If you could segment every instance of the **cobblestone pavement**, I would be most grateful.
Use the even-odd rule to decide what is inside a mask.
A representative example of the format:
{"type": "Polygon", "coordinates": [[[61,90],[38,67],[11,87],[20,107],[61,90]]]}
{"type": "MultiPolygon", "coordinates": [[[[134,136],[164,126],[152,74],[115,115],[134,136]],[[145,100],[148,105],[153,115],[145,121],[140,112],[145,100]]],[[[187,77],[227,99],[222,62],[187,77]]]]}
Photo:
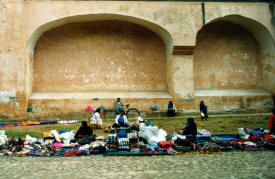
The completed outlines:
{"type": "Polygon", "coordinates": [[[228,178],[275,178],[275,152],[226,152],[221,154],[186,154],[178,156],[161,156],[131,157],[118,157],[110,156],[106,157],[100,156],[78,157],[63,157],[49,158],[27,157],[0,157],[0,178],[170,178],[228,178]]]}

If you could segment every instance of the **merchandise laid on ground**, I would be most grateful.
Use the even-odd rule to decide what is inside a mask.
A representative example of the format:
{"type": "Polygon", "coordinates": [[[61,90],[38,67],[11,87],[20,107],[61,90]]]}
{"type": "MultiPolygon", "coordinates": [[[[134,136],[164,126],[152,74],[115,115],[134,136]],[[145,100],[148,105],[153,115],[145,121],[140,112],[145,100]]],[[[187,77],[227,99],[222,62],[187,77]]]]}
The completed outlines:
{"type": "Polygon", "coordinates": [[[230,151],[234,152],[239,151],[260,151],[275,150],[275,135],[270,134],[269,131],[261,128],[256,128],[252,130],[247,128],[239,128],[237,135],[211,135],[209,131],[202,129],[198,129],[195,142],[191,142],[194,138],[191,136],[185,135],[181,135],[175,132],[173,135],[168,135],[165,130],[159,128],[150,122],[150,120],[144,122],[140,117],[137,123],[130,124],[128,127],[110,128],[106,132],[110,133],[107,138],[100,136],[94,136],[89,137],[90,140],[79,142],[74,139],[74,132],[61,129],[59,131],[53,130],[48,133],[45,133],[41,139],[34,138],[28,135],[25,138],[25,140],[12,138],[9,140],[5,134],[4,130],[0,130],[0,156],[26,156],[49,157],[82,156],[98,155],[107,156],[116,156],[120,155],[129,156],[166,155],[193,154],[218,154],[224,152],[230,151]]]}

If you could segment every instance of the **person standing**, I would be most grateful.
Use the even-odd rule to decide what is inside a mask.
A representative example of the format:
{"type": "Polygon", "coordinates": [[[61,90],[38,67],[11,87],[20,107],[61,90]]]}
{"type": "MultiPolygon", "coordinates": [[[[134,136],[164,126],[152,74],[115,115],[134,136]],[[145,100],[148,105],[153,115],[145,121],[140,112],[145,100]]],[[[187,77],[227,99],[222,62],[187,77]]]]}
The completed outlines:
{"type": "Polygon", "coordinates": [[[117,98],[117,101],[115,103],[115,111],[118,116],[122,110],[123,111],[124,104],[121,102],[120,98],[117,98]]]}
{"type": "Polygon", "coordinates": [[[176,112],[175,107],[172,101],[169,101],[168,106],[168,115],[169,117],[173,117],[176,116],[176,112]]]}
{"type": "Polygon", "coordinates": [[[270,133],[274,133],[275,135],[275,108],[273,108],[272,113],[272,114],[269,119],[269,123],[270,133]]]}
{"type": "Polygon", "coordinates": [[[201,101],[200,104],[200,110],[201,120],[205,119],[206,121],[208,119],[207,108],[207,107],[204,103],[204,101],[201,101]]]}

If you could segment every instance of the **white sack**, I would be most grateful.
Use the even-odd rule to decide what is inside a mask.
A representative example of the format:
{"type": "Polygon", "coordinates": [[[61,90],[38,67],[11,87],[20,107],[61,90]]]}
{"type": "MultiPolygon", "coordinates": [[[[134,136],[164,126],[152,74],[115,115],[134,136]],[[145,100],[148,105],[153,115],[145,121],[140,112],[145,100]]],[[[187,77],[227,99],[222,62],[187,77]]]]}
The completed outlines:
{"type": "Polygon", "coordinates": [[[32,137],[28,135],[26,135],[25,142],[30,143],[32,143],[37,142],[37,138],[32,137]]]}
{"type": "Polygon", "coordinates": [[[56,141],[61,142],[59,133],[55,130],[51,130],[49,136],[51,137],[55,137],[56,141]]]}
{"type": "Polygon", "coordinates": [[[74,140],[74,135],[75,135],[71,130],[70,132],[66,132],[61,134],[60,137],[60,139],[62,139],[64,144],[69,144],[71,140],[74,140]]]}

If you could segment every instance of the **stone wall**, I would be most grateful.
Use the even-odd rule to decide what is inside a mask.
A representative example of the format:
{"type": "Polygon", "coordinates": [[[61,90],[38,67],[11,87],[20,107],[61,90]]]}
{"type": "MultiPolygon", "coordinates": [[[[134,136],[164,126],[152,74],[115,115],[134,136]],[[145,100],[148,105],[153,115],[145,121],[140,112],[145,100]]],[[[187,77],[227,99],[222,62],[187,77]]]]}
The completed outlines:
{"type": "Polygon", "coordinates": [[[53,29],[45,33],[38,41],[35,48],[33,72],[33,92],[71,92],[112,91],[167,91],[166,80],[166,63],[165,46],[161,38],[152,32],[136,24],[118,21],[94,21],[90,22],[71,23],[53,29]]]}
{"type": "MultiPolygon", "coordinates": [[[[160,71],[152,69],[160,79],[154,80],[150,76],[148,84],[148,78],[140,78],[138,86],[142,86],[140,93],[134,83],[124,86],[125,89],[138,90],[134,99],[128,91],[125,95],[125,99],[135,100],[144,99],[142,109],[147,110],[154,101],[166,101],[173,99],[179,110],[196,109],[196,92],[194,86],[194,81],[196,66],[192,50],[196,45],[197,34],[203,27],[203,18],[207,24],[220,21],[230,22],[245,29],[251,42],[255,39],[259,45],[260,54],[259,60],[253,58],[255,62],[261,61],[261,69],[256,65],[257,69],[252,83],[242,75],[241,79],[246,83],[243,87],[239,82],[237,86],[226,86],[226,88],[247,88],[262,87],[266,96],[275,95],[275,52],[274,48],[275,26],[271,23],[272,16],[267,3],[205,3],[205,16],[202,15],[201,3],[176,2],[94,1],[77,1],[3,0],[0,5],[0,116],[25,118],[27,107],[35,106],[35,100],[43,107],[51,105],[51,94],[34,94],[38,92],[60,91],[60,88],[69,89],[70,93],[75,91],[76,87],[71,86],[68,81],[61,84],[54,77],[45,75],[46,81],[42,82],[44,71],[43,63],[46,62],[45,55],[41,55],[43,50],[36,53],[35,46],[45,49],[45,43],[38,43],[48,38],[46,33],[53,33],[55,28],[61,28],[71,23],[109,20],[137,24],[146,34],[155,34],[154,39],[147,48],[166,48],[159,53],[148,50],[150,57],[144,64],[154,66],[152,57],[158,57],[160,62],[167,63],[159,65],[160,71]],[[166,91],[155,98],[152,94],[145,91],[145,89],[166,91]],[[155,46],[162,41],[162,46],[155,46]],[[36,59],[40,59],[41,64],[37,63],[36,59]],[[42,99],[43,95],[48,97],[42,99]],[[163,56],[165,53],[165,61],[163,56]]],[[[86,85],[82,78],[71,81],[77,85],[77,90],[90,91],[92,87],[86,85]]],[[[245,45],[246,52],[252,59],[253,55],[251,48],[257,50],[256,46],[245,45]]],[[[69,109],[57,101],[53,104],[59,104],[56,109],[73,111],[75,105],[69,109]]],[[[61,59],[58,55],[53,57],[54,48],[48,46],[50,57],[61,59]]],[[[62,80],[66,78],[65,73],[69,68],[60,69],[59,75],[63,75],[62,80]]],[[[246,69],[247,74],[252,74],[253,65],[246,69]]],[[[60,100],[64,100],[67,93],[58,94],[60,100]]],[[[208,88],[210,84],[197,84],[198,87],[208,88]]],[[[80,94],[70,94],[70,99],[75,99],[80,94]]],[[[213,84],[219,87],[220,81],[214,79],[213,84]]],[[[244,59],[244,53],[238,52],[240,59],[244,59]]],[[[118,94],[114,94],[109,100],[114,101],[118,94]]],[[[89,103],[84,100],[79,106],[85,106],[89,103]]],[[[48,67],[53,71],[57,67],[52,65],[48,67]]],[[[164,102],[160,102],[163,110],[166,108],[164,102]]],[[[144,74],[152,73],[146,68],[144,74]]],[[[144,45],[138,47],[140,52],[144,45]]],[[[68,59],[72,59],[66,51],[68,59]]],[[[88,96],[96,96],[94,92],[88,96]]],[[[265,99],[256,98],[261,102],[265,99]]],[[[102,89],[102,84],[96,89],[102,89]]],[[[121,85],[115,83],[115,88],[121,85]]],[[[134,76],[126,75],[130,79],[134,76]]],[[[52,40],[58,40],[59,36],[52,40]]],[[[138,59],[134,57],[128,59],[138,59]]],[[[230,102],[225,102],[230,106],[230,102]]],[[[120,51],[119,55],[124,54],[120,51]]],[[[77,69],[81,68],[80,64],[77,69]]]]}
{"type": "Polygon", "coordinates": [[[254,37],[245,29],[229,22],[216,22],[206,26],[197,34],[197,43],[194,52],[194,75],[195,89],[245,89],[262,88],[261,82],[262,78],[260,52],[260,48],[254,37]]]}

